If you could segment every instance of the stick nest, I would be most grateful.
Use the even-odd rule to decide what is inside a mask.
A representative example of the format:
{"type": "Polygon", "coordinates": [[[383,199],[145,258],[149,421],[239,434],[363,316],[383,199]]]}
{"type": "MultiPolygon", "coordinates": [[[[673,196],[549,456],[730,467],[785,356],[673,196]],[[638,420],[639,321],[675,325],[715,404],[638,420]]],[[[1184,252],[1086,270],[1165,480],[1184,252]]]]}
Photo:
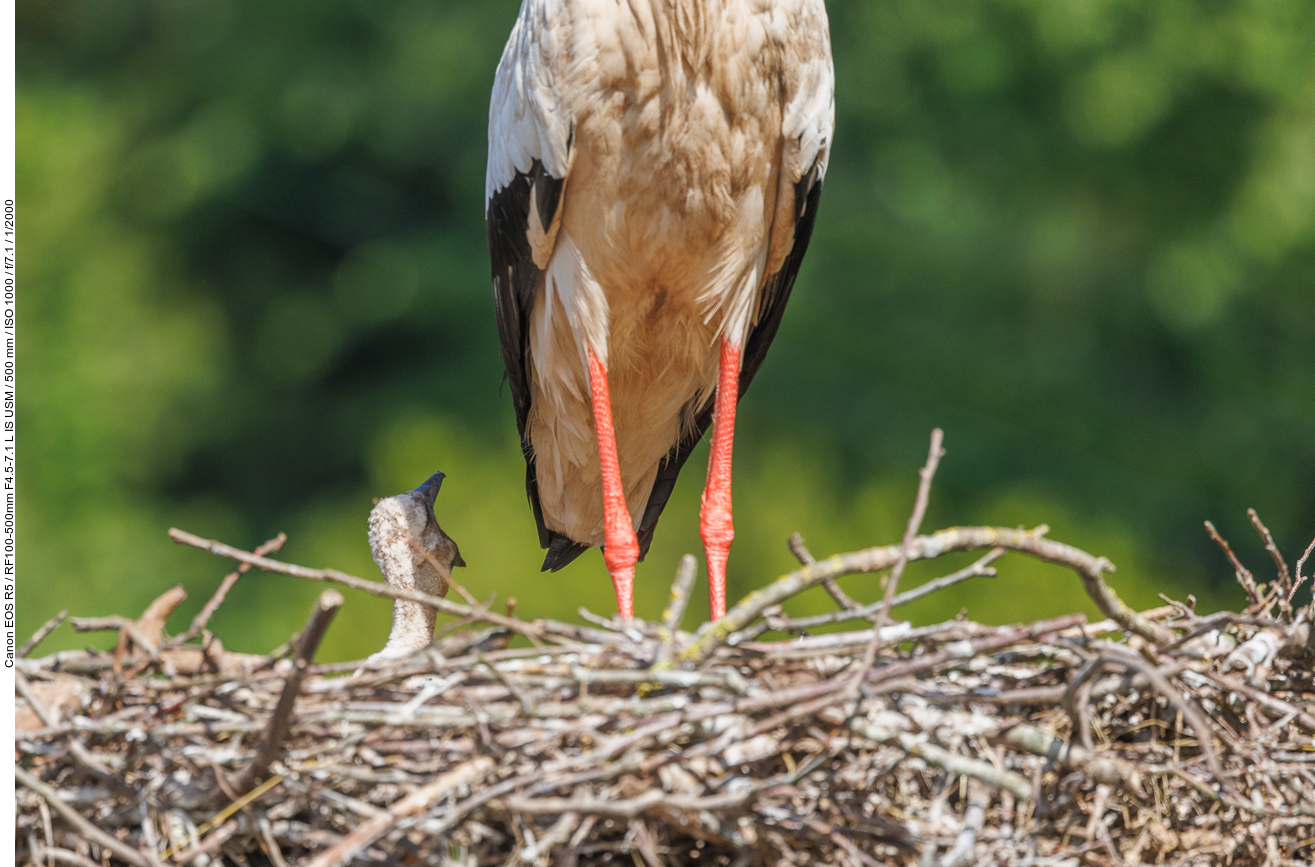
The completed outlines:
{"type": "Polygon", "coordinates": [[[401,660],[343,665],[312,665],[316,642],[343,597],[326,590],[301,635],[266,657],[228,652],[203,627],[229,587],[249,565],[409,598],[381,584],[269,560],[280,540],[253,554],[176,532],[174,538],[242,561],[187,635],[169,638],[161,625],[177,599],[166,594],[141,617],[76,621],[77,628],[120,630],[116,653],[68,652],[19,660],[18,812],[20,864],[251,865],[433,864],[846,865],[1310,864],[1315,861],[1315,692],[1311,606],[1293,610],[1299,583],[1271,542],[1278,576],[1262,584],[1228,552],[1249,602],[1244,612],[1197,615],[1189,601],[1139,613],[1126,607],[1101,579],[1111,564],[1031,531],[968,527],[917,536],[918,509],[902,543],[814,561],[797,537],[792,543],[802,567],[745,598],[720,622],[689,634],[678,630],[694,572],[692,557],[683,563],[662,623],[611,620],[582,612],[586,624],[520,620],[474,604],[423,598],[458,620],[427,652],[401,660]],[[991,562],[1010,550],[1060,563],[1075,571],[1108,619],[1091,624],[1081,615],[997,628],[962,619],[916,629],[889,616],[907,600],[992,571],[991,562]],[[967,549],[985,552],[970,568],[904,593],[894,592],[905,563],[967,549]],[[821,583],[838,601],[832,615],[791,620],[778,607],[786,598],[821,583]],[[838,574],[888,571],[888,592],[864,606],[834,587],[838,574]],[[820,635],[816,627],[849,620],[864,628],[820,635]]]}

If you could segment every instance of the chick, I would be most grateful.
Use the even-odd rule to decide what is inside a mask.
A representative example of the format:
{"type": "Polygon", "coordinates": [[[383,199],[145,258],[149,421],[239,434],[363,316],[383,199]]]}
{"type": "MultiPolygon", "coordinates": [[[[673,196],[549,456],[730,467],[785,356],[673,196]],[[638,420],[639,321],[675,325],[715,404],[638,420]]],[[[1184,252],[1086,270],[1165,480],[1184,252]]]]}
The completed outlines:
{"type": "MultiPolygon", "coordinates": [[[[369,517],[369,541],[375,561],[391,588],[418,591],[442,597],[446,595],[452,568],[466,565],[455,542],[443,532],[436,520],[433,508],[435,499],[445,477],[442,472],[437,472],[416,489],[378,501],[369,517]]],[[[371,660],[400,658],[429,646],[433,637],[436,613],[432,607],[415,602],[394,599],[393,621],[388,643],[371,660]]]]}

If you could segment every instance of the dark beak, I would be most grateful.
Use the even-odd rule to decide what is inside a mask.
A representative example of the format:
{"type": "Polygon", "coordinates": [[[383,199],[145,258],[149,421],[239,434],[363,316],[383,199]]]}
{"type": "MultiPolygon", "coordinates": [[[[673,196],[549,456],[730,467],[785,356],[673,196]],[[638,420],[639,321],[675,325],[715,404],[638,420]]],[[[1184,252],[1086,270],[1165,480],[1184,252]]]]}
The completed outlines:
{"type": "Polygon", "coordinates": [[[414,493],[418,494],[424,501],[427,506],[432,512],[432,508],[445,476],[441,471],[435,473],[422,484],[418,488],[414,489],[414,493]]]}

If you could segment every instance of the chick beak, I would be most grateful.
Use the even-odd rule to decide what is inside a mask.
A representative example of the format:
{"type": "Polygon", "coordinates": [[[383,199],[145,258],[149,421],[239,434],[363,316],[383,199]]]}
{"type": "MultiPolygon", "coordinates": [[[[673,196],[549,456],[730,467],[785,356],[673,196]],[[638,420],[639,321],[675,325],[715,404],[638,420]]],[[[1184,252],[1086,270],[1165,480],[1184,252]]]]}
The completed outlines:
{"type": "Polygon", "coordinates": [[[414,493],[420,497],[431,512],[438,493],[446,475],[440,471],[435,473],[421,485],[414,490],[414,493]]]}

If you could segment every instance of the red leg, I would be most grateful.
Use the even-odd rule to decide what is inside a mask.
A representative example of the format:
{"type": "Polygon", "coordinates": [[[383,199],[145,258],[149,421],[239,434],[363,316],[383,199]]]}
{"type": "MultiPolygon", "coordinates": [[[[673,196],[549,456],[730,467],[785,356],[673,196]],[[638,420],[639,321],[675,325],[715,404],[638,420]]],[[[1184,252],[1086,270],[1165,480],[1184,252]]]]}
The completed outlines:
{"type": "Polygon", "coordinates": [[[725,568],[734,534],[732,516],[731,476],[734,429],[741,358],[741,348],[723,337],[721,344],[718,380],[716,392],[711,453],[700,518],[700,529],[708,564],[711,615],[714,620],[723,617],[726,612],[725,568]]]}
{"type": "Polygon", "coordinates": [[[606,368],[590,349],[587,353],[591,396],[598,447],[604,507],[604,558],[614,585],[620,616],[633,619],[633,587],[634,569],[639,553],[638,544],[622,485],[613,425],[606,368]]]}

